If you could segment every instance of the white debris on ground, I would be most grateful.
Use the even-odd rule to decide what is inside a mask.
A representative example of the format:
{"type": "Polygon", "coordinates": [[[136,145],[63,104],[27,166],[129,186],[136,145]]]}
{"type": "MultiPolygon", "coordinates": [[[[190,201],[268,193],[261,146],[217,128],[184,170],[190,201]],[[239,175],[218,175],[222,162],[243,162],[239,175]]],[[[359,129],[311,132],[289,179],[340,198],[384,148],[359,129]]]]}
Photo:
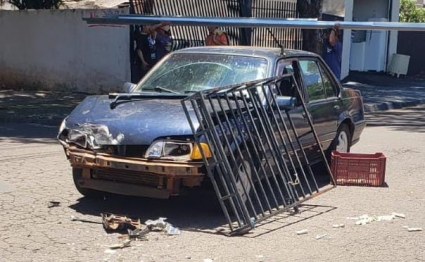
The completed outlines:
{"type": "MultiPolygon", "coordinates": [[[[365,214],[360,216],[354,217],[348,217],[345,219],[350,220],[355,220],[355,224],[358,225],[364,225],[369,224],[376,221],[390,221],[396,219],[405,219],[406,215],[405,214],[393,212],[391,215],[369,216],[371,215],[365,214]]],[[[423,231],[423,228],[419,227],[416,227],[402,226],[407,229],[408,232],[414,232],[423,231]]],[[[303,230],[296,231],[296,234],[299,235],[307,234],[308,230],[307,229],[303,229],[303,230]]],[[[317,240],[324,238],[328,235],[326,234],[317,234],[315,238],[317,240]]],[[[345,228],[345,224],[333,224],[332,227],[335,228],[345,228]]]]}
{"type": "Polygon", "coordinates": [[[299,235],[307,234],[308,232],[308,230],[307,229],[303,229],[303,230],[296,231],[296,234],[299,235]]]}
{"type": "Polygon", "coordinates": [[[371,216],[370,216],[367,214],[357,217],[347,217],[347,219],[352,220],[356,220],[355,224],[358,225],[365,225],[375,221],[388,221],[392,220],[396,218],[405,218],[405,215],[400,213],[396,213],[394,211],[391,215],[371,216]]]}
{"type": "Polygon", "coordinates": [[[419,227],[413,228],[414,227],[402,226],[407,229],[408,232],[412,232],[423,231],[423,229],[419,227]]]}

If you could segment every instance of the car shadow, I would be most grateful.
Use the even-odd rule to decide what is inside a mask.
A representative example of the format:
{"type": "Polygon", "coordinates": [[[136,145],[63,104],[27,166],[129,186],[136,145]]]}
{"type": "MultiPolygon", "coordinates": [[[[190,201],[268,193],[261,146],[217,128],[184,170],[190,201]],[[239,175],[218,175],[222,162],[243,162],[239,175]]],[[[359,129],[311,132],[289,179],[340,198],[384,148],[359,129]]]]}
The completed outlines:
{"type": "Polygon", "coordinates": [[[110,213],[124,215],[131,218],[139,218],[142,223],[149,219],[154,220],[163,217],[167,218],[167,222],[171,223],[174,226],[187,231],[199,231],[207,233],[214,233],[216,229],[227,225],[220,206],[216,197],[215,192],[207,190],[202,191],[198,190],[194,190],[186,195],[174,197],[167,199],[155,199],[139,197],[112,195],[114,194],[105,194],[103,198],[95,199],[85,197],[79,198],[77,202],[69,207],[83,215],[87,215],[98,216],[101,222],[101,213],[110,213]]]}
{"type": "MultiPolygon", "coordinates": [[[[83,197],[77,200],[77,203],[69,206],[72,209],[81,214],[81,219],[86,215],[99,217],[97,222],[101,223],[101,213],[111,213],[119,215],[124,215],[130,218],[140,219],[143,224],[147,220],[153,220],[163,217],[167,218],[166,221],[183,231],[187,231],[198,232],[207,234],[232,235],[214,190],[210,190],[194,190],[185,195],[163,200],[138,197],[122,196],[105,194],[103,198],[95,199],[83,197]]],[[[336,209],[336,207],[312,205],[308,205],[304,202],[298,206],[299,212],[285,211],[267,218],[257,223],[254,230],[239,236],[252,237],[257,237],[318,216],[336,209]]]]}

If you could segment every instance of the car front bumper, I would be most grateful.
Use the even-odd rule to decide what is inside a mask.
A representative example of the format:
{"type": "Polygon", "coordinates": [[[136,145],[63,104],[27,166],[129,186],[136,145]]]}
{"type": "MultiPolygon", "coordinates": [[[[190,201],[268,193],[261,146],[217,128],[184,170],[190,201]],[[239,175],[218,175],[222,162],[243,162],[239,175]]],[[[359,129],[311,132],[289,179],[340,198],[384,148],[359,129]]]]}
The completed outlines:
{"type": "Polygon", "coordinates": [[[82,169],[83,175],[78,182],[81,187],[107,192],[128,195],[149,197],[156,198],[167,198],[174,195],[179,195],[181,187],[193,187],[200,186],[205,176],[205,172],[203,172],[203,162],[188,162],[158,161],[160,160],[151,161],[146,159],[114,156],[102,153],[95,153],[92,151],[79,148],[73,146],[65,145],[64,149],[72,167],[82,169]]]}

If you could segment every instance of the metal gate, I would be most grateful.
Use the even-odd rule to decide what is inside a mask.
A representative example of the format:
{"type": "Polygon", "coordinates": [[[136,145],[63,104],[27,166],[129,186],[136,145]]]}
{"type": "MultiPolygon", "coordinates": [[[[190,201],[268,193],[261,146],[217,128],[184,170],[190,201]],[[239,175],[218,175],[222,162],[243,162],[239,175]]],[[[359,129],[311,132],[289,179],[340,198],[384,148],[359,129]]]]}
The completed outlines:
{"type": "MultiPolygon", "coordinates": [[[[130,12],[136,14],[168,16],[190,16],[213,17],[259,17],[282,18],[298,18],[296,3],[283,1],[269,0],[254,0],[250,1],[242,0],[130,0],[130,12]]],[[[302,45],[302,37],[300,29],[273,28],[267,29],[242,29],[227,27],[225,29],[229,36],[229,41],[231,45],[248,45],[270,47],[278,47],[282,44],[285,48],[300,49],[302,45]]],[[[174,43],[173,50],[187,47],[198,46],[202,46],[208,30],[204,27],[194,26],[174,26],[171,28],[174,43]]]]}
{"type": "Polygon", "coordinates": [[[230,228],[231,234],[244,233],[255,227],[257,223],[273,215],[293,208],[297,209],[300,203],[318,194],[334,187],[334,182],[318,137],[300,91],[292,74],[230,86],[201,91],[181,101],[209,175],[230,228]],[[326,164],[325,182],[321,184],[312,171],[311,155],[307,154],[306,148],[317,147],[319,156],[326,164]],[[291,110],[297,106],[302,108],[310,127],[307,133],[299,134],[291,115],[291,110]],[[309,134],[314,135],[315,145],[308,145],[304,138],[309,134]],[[292,96],[283,96],[283,92],[288,93],[292,87],[292,96]],[[292,83],[289,87],[286,83],[292,83]]]}

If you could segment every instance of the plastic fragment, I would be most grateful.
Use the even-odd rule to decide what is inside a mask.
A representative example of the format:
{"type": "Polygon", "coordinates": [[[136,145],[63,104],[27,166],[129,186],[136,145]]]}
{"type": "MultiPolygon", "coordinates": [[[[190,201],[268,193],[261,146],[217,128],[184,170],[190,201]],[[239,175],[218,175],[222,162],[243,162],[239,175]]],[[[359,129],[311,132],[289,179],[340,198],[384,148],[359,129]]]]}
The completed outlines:
{"type": "Polygon", "coordinates": [[[307,229],[303,229],[303,230],[296,231],[296,234],[299,235],[307,234],[308,232],[308,230],[307,229]]]}
{"type": "Polygon", "coordinates": [[[320,235],[316,235],[315,239],[316,237],[316,241],[317,240],[324,238],[326,235],[327,237],[327,234],[324,234],[320,235]]]}
{"type": "Polygon", "coordinates": [[[423,231],[423,229],[419,227],[415,228],[409,227],[404,227],[407,228],[408,232],[412,232],[423,231]]]}
{"type": "Polygon", "coordinates": [[[399,213],[397,213],[393,212],[392,215],[396,216],[394,217],[405,218],[406,217],[405,214],[399,213]]]}
{"type": "Polygon", "coordinates": [[[129,247],[131,242],[131,241],[132,240],[128,239],[122,243],[109,246],[110,249],[121,249],[127,247],[129,247]]]}
{"type": "Polygon", "coordinates": [[[157,218],[159,219],[153,220],[148,220],[144,223],[152,230],[153,229],[157,229],[157,228],[162,230],[165,229],[168,223],[164,221],[168,218],[162,217],[157,218]]]}
{"type": "Polygon", "coordinates": [[[395,217],[395,215],[387,215],[383,216],[378,216],[376,220],[379,221],[389,221],[394,219],[395,217]]]}
{"type": "Polygon", "coordinates": [[[165,229],[168,235],[180,235],[181,233],[180,229],[172,226],[170,223],[167,223],[166,227],[165,229]]]}
{"type": "Polygon", "coordinates": [[[345,226],[345,224],[335,224],[331,227],[336,228],[344,228],[345,226]]]}
{"type": "Polygon", "coordinates": [[[48,204],[48,208],[57,207],[61,206],[60,205],[60,202],[58,201],[49,201],[48,204]]]}
{"type": "Polygon", "coordinates": [[[104,251],[104,253],[111,254],[113,254],[117,252],[116,250],[108,249],[104,251]]]}

